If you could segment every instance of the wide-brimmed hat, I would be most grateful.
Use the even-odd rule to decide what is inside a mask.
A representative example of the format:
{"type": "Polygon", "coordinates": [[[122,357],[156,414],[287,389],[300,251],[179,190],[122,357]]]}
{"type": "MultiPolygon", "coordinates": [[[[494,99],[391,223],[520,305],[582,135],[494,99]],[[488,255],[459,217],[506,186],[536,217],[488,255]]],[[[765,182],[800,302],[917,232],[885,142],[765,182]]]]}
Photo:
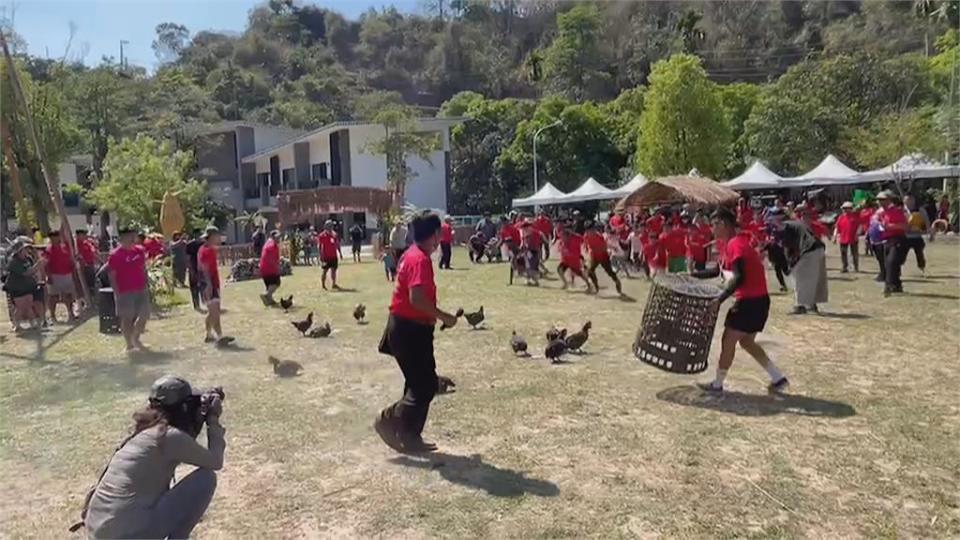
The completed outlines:
{"type": "Polygon", "coordinates": [[[893,193],[887,190],[882,190],[884,191],[879,192],[876,197],[877,200],[888,200],[893,198],[893,193]]]}
{"type": "Polygon", "coordinates": [[[845,201],[841,206],[841,208],[846,209],[848,208],[851,209],[854,207],[853,203],[849,201],[845,201]]]}

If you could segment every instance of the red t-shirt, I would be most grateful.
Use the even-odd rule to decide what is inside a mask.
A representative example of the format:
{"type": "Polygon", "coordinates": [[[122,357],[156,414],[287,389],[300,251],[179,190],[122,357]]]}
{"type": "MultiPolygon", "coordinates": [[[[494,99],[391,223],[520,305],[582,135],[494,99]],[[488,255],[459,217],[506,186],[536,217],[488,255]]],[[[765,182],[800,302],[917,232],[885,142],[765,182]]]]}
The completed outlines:
{"type": "Polygon", "coordinates": [[[689,228],[687,234],[687,256],[697,263],[702,263],[706,262],[707,254],[706,246],[712,238],[712,231],[710,226],[705,224],[689,228]]]}
{"type": "Polygon", "coordinates": [[[659,214],[647,219],[646,224],[647,230],[654,233],[658,236],[661,234],[664,220],[665,219],[659,214]]]}
{"type": "Polygon", "coordinates": [[[319,248],[321,259],[325,261],[336,260],[339,256],[339,239],[336,232],[324,230],[317,237],[317,241],[319,248]]]}
{"type": "Polygon", "coordinates": [[[144,290],[147,286],[146,266],[147,252],[141,245],[134,245],[129,248],[119,246],[112,251],[108,258],[107,265],[109,270],[113,272],[116,289],[116,293],[126,293],[144,290]]]}
{"type": "Polygon", "coordinates": [[[436,306],[437,293],[432,262],[429,255],[422,251],[418,245],[414,244],[404,252],[400,259],[397,271],[396,286],[390,304],[390,313],[396,316],[424,324],[432,325],[436,322],[432,317],[417,310],[410,302],[410,290],[415,287],[421,287],[428,300],[436,306]]]}
{"type": "Polygon", "coordinates": [[[907,217],[905,212],[901,206],[891,205],[883,210],[880,217],[880,222],[883,227],[882,236],[883,240],[905,236],[907,221],[907,217]]]}
{"type": "Polygon", "coordinates": [[[211,281],[212,288],[219,288],[218,256],[216,247],[202,245],[198,252],[198,267],[201,271],[205,271],[211,281]]]}
{"type": "Polygon", "coordinates": [[[508,223],[501,227],[499,232],[499,236],[502,241],[509,241],[513,243],[513,245],[518,247],[520,243],[520,233],[517,227],[511,223],[508,223]]]}
{"type": "Polygon", "coordinates": [[[742,228],[748,225],[754,221],[754,217],[752,209],[747,206],[743,206],[738,208],[738,215],[737,217],[738,225],[742,228]]]}
{"type": "Polygon", "coordinates": [[[441,225],[441,242],[447,244],[452,243],[453,239],[453,229],[451,225],[444,221],[441,225]]]}
{"type": "Polygon", "coordinates": [[[624,226],[624,217],[618,214],[615,214],[609,218],[609,224],[614,230],[618,230],[620,228],[624,226]]]}
{"type": "Polygon", "coordinates": [[[586,233],[583,237],[588,249],[590,256],[593,261],[604,261],[609,260],[609,252],[607,246],[606,240],[602,235],[595,231],[591,231],[586,233]]]}
{"type": "Polygon", "coordinates": [[[854,212],[847,213],[845,212],[838,217],[836,224],[836,230],[840,244],[848,245],[857,241],[858,231],[860,224],[860,219],[858,214],[854,212]]]}
{"type": "Polygon", "coordinates": [[[526,231],[523,236],[524,245],[529,249],[539,252],[542,246],[543,239],[544,237],[541,232],[533,227],[529,227],[526,231]]]}
{"type": "Polygon", "coordinates": [[[652,268],[666,268],[666,261],[661,259],[659,241],[655,238],[650,238],[648,237],[643,240],[642,247],[643,256],[648,266],[652,268]]]}
{"type": "Polygon", "coordinates": [[[686,253],[686,235],[684,230],[680,229],[674,229],[669,232],[662,233],[659,238],[659,243],[666,256],[670,258],[680,257],[684,257],[686,253]]]}
{"type": "Polygon", "coordinates": [[[545,216],[541,215],[536,217],[534,221],[533,226],[536,230],[540,231],[544,236],[549,236],[551,232],[552,228],[552,224],[550,219],[545,216]]]}
{"type": "Polygon", "coordinates": [[[581,264],[581,254],[584,238],[577,234],[571,233],[563,240],[561,248],[561,262],[565,265],[572,268],[579,268],[581,264]]]}
{"type": "Polygon", "coordinates": [[[84,265],[91,266],[96,264],[98,251],[97,245],[91,240],[88,238],[80,242],[79,241],[77,246],[79,258],[84,265]]]}
{"type": "Polygon", "coordinates": [[[280,276],[280,252],[278,244],[271,238],[267,240],[262,249],[259,265],[260,276],[280,276]]]}
{"type": "Polygon", "coordinates": [[[145,249],[149,258],[155,258],[163,255],[164,251],[164,247],[162,243],[155,239],[151,237],[147,237],[143,242],[143,246],[145,249]]]}
{"type": "Polygon", "coordinates": [[[53,275],[71,275],[73,270],[71,253],[69,247],[66,243],[62,242],[57,245],[51,244],[44,250],[44,256],[46,259],[46,273],[53,275]]]}
{"type": "Polygon", "coordinates": [[[751,238],[748,233],[741,232],[727,242],[724,247],[723,255],[720,261],[722,270],[731,271],[736,260],[743,259],[743,283],[734,291],[734,297],[738,299],[745,299],[763,297],[768,295],[764,266],[757,250],[750,245],[751,238]]]}
{"type": "Polygon", "coordinates": [[[864,233],[866,233],[866,224],[868,224],[876,211],[876,208],[864,208],[859,211],[859,217],[860,223],[865,225],[863,228],[864,233]]]}

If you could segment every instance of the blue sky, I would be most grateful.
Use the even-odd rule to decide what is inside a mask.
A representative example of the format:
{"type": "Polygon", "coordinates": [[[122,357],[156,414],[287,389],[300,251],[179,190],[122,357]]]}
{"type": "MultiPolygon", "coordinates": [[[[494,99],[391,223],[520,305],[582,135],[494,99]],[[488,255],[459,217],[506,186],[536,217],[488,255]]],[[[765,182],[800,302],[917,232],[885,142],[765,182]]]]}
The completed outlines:
{"type": "MultiPolygon", "coordinates": [[[[124,54],[130,63],[152,68],[157,61],[151,48],[156,24],[169,21],[185,25],[193,34],[201,30],[241,31],[245,27],[248,12],[254,6],[265,3],[265,0],[21,0],[0,0],[0,12],[9,18],[12,11],[14,28],[27,42],[31,54],[59,59],[64,53],[71,23],[76,24],[76,33],[71,48],[71,58],[86,49],[85,64],[98,64],[104,54],[119,58],[120,41],[125,39],[124,54]]],[[[402,11],[415,11],[420,3],[416,0],[321,0],[306,2],[328,7],[352,19],[371,7],[379,8],[391,5],[402,11]]]]}

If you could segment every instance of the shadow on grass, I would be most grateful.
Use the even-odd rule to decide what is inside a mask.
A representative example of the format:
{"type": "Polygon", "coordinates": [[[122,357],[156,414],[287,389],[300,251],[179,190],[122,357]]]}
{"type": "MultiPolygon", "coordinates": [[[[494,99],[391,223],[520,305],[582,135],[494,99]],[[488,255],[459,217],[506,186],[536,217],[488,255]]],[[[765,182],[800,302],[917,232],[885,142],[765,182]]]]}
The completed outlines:
{"type": "Polygon", "coordinates": [[[237,344],[236,342],[226,345],[215,346],[216,350],[226,352],[248,352],[257,350],[253,347],[249,347],[237,344]]]}
{"type": "Polygon", "coordinates": [[[855,279],[851,277],[832,276],[828,276],[828,281],[836,281],[851,282],[855,281],[855,279]]]}
{"type": "Polygon", "coordinates": [[[333,293],[357,293],[358,289],[354,288],[340,287],[338,288],[331,288],[329,291],[333,293]]]}
{"type": "Polygon", "coordinates": [[[739,392],[725,392],[721,394],[713,394],[705,392],[694,386],[683,385],[662,390],[656,394],[657,399],[676,404],[744,416],[768,416],[780,414],[789,414],[829,418],[843,418],[855,415],[857,411],[850,405],[845,403],[792,394],[772,395],[746,394],[739,392]]]}
{"type": "Polygon", "coordinates": [[[154,364],[165,363],[175,356],[172,353],[153,349],[147,349],[145,350],[133,350],[128,352],[127,355],[131,363],[136,364],[154,364]]]}
{"type": "Polygon", "coordinates": [[[859,320],[872,319],[869,315],[857,313],[839,313],[825,312],[821,312],[818,314],[822,317],[829,318],[842,319],[859,320]]]}
{"type": "Polygon", "coordinates": [[[438,452],[418,457],[403,456],[390,459],[392,463],[413,468],[437,470],[443,479],[453,483],[484,491],[488,494],[497,497],[517,497],[527,494],[545,497],[556,497],[560,491],[558,486],[550,481],[526,477],[524,473],[498,467],[484,462],[481,455],[463,456],[438,452]]]}
{"type": "Polygon", "coordinates": [[[905,296],[935,299],[960,300],[960,296],[944,294],[936,293],[910,292],[907,292],[905,296]]]}

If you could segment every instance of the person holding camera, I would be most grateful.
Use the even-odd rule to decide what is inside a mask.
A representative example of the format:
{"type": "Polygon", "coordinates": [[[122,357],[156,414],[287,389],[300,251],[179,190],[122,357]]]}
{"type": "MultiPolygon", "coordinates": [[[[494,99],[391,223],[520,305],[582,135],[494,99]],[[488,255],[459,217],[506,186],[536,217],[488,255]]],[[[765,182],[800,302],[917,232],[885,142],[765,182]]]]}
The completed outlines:
{"type": "Polygon", "coordinates": [[[207,509],[216,488],[216,471],[222,468],[225,448],[224,430],[219,421],[224,395],[222,389],[216,388],[206,392],[195,392],[186,380],[172,376],[163,376],[152,385],[148,406],[132,415],[135,422],[133,433],[119,447],[89,494],[81,514],[82,522],[75,525],[71,530],[85,526],[89,538],[187,538],[207,509]],[[181,464],[194,465],[196,469],[171,486],[176,468],[181,464]],[[195,440],[205,423],[207,428],[207,448],[202,446],[195,440]]]}

